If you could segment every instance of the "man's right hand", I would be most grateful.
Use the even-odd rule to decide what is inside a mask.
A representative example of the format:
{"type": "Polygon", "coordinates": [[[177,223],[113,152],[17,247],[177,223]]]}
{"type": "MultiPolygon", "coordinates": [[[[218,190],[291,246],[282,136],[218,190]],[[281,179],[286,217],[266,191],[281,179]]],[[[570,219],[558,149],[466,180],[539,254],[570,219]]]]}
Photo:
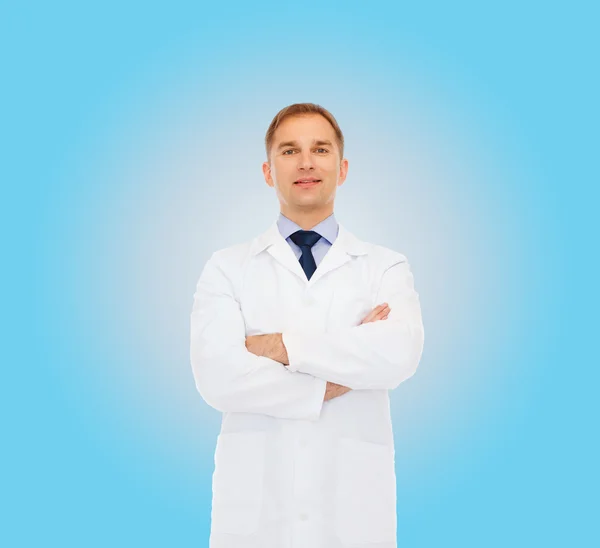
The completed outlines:
{"type": "MultiPolygon", "coordinates": [[[[363,319],[359,325],[380,320],[386,320],[391,309],[387,303],[384,303],[376,307],[363,319]]],[[[324,402],[342,395],[351,390],[351,388],[327,381],[326,390],[324,398],[324,402]]]]}

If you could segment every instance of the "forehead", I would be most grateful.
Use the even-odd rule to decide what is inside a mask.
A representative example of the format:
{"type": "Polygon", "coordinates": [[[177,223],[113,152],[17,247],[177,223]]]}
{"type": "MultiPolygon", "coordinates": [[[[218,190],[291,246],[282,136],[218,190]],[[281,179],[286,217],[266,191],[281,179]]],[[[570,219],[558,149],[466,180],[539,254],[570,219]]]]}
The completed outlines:
{"type": "Polygon", "coordinates": [[[328,140],[335,141],[335,131],[327,119],[318,114],[311,114],[309,115],[296,115],[286,118],[279,126],[275,132],[273,142],[276,147],[279,142],[291,140],[307,140],[311,141],[314,139],[328,140]]]}

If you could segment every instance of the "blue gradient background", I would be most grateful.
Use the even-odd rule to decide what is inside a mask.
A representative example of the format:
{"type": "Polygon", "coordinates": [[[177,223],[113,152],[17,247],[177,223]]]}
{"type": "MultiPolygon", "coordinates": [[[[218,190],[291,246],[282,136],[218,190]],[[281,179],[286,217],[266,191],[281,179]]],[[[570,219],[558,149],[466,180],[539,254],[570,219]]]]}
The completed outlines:
{"type": "Polygon", "coordinates": [[[422,303],[426,346],[418,373],[391,394],[397,453],[399,547],[598,546],[598,415],[597,292],[598,107],[597,54],[592,3],[467,3],[410,5],[307,3],[214,4],[121,2],[81,3],[53,2],[0,7],[2,76],[2,220],[4,308],[2,546],[190,546],[208,546],[213,452],[221,418],[196,392],[189,362],[189,317],[196,280],[213,250],[254,237],[276,219],[279,203],[261,175],[264,133],[277,110],[293,102],[314,101],[333,111],[345,134],[350,171],[336,198],[336,217],[358,236],[407,254],[422,303]]]}

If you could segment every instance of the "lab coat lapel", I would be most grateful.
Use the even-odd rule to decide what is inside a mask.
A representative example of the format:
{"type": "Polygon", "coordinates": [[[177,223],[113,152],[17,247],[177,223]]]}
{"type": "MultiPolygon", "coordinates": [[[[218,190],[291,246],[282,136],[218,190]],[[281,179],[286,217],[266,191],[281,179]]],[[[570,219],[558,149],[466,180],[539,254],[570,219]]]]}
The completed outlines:
{"type": "Polygon", "coordinates": [[[289,245],[278,232],[279,237],[267,250],[275,260],[279,262],[284,267],[303,280],[306,280],[306,276],[300,264],[293,251],[289,245]]]}
{"type": "Polygon", "coordinates": [[[297,276],[302,280],[306,281],[306,276],[299,262],[290,246],[280,233],[276,221],[263,233],[256,238],[250,252],[254,255],[266,249],[266,250],[278,263],[297,276]]]}
{"type": "Polygon", "coordinates": [[[351,260],[352,256],[361,255],[368,252],[368,244],[359,240],[338,222],[338,236],[323,258],[310,280],[308,280],[299,262],[287,241],[281,236],[276,221],[262,234],[255,239],[251,252],[255,254],[265,249],[275,260],[310,286],[314,285],[322,277],[351,260]]]}
{"type": "Polygon", "coordinates": [[[338,222],[338,234],[336,239],[323,258],[309,282],[309,286],[315,283],[327,274],[337,269],[351,260],[355,256],[367,254],[369,249],[369,244],[360,240],[345,228],[345,226],[338,222]]]}

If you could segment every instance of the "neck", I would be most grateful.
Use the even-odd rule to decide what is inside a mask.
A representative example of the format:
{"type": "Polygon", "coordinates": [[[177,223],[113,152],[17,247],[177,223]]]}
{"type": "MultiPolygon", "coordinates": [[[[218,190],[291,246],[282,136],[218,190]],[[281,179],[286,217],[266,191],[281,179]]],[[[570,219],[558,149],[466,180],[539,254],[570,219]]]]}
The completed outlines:
{"type": "Polygon", "coordinates": [[[281,207],[281,213],[289,219],[294,222],[304,230],[310,230],[332,214],[333,209],[325,211],[321,210],[313,211],[294,211],[290,212],[281,207]]]}

